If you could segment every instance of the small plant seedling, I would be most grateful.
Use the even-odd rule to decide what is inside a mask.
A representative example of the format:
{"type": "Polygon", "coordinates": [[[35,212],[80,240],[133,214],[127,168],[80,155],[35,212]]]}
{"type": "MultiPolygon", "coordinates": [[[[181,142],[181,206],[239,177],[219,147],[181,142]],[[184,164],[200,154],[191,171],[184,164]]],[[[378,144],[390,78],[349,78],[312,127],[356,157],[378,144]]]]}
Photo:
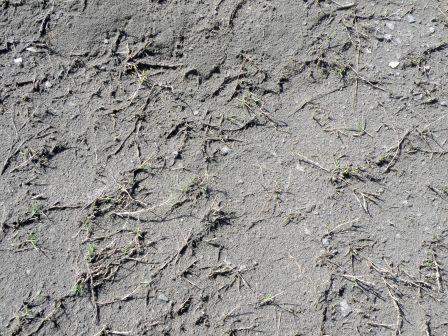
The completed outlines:
{"type": "Polygon", "coordinates": [[[335,167],[332,171],[331,183],[338,184],[342,182],[345,182],[349,179],[354,177],[355,178],[361,179],[362,178],[360,174],[360,169],[351,165],[342,166],[339,160],[340,159],[336,159],[334,163],[335,167]]]}
{"type": "Polygon", "coordinates": [[[23,321],[32,318],[31,310],[28,304],[26,303],[25,302],[19,312],[19,316],[18,317],[20,321],[23,321]]]}
{"type": "Polygon", "coordinates": [[[208,196],[210,192],[210,191],[205,177],[194,177],[193,180],[181,189],[182,194],[184,194],[190,202],[191,201],[196,200],[203,196],[209,197],[208,196]]]}
{"type": "Polygon", "coordinates": [[[38,249],[37,245],[38,241],[38,234],[37,236],[36,232],[32,231],[27,237],[26,242],[30,243],[37,251],[38,249]]]}
{"type": "Polygon", "coordinates": [[[133,242],[135,246],[140,246],[140,245],[144,240],[144,234],[139,226],[134,229],[134,240],[133,242]]]}
{"type": "Polygon", "coordinates": [[[43,212],[41,206],[34,204],[33,204],[30,210],[30,219],[34,220],[38,219],[42,216],[43,212]]]}
{"type": "Polygon", "coordinates": [[[258,107],[261,108],[263,105],[263,101],[255,94],[249,91],[245,92],[243,92],[241,99],[240,97],[240,102],[242,106],[242,107],[247,108],[249,111],[258,107]]]}
{"type": "Polygon", "coordinates": [[[283,294],[284,293],[280,293],[273,295],[269,294],[262,296],[258,299],[258,302],[261,306],[266,305],[273,304],[276,297],[277,297],[283,294]]]}
{"type": "Polygon", "coordinates": [[[90,236],[93,232],[93,223],[91,219],[89,218],[88,218],[83,222],[82,227],[82,229],[86,231],[87,235],[90,236]]]}
{"type": "Polygon", "coordinates": [[[141,240],[143,237],[142,231],[140,227],[136,227],[134,230],[135,239],[137,240],[141,240]]]}
{"type": "Polygon", "coordinates": [[[96,252],[96,248],[94,244],[88,244],[87,248],[86,257],[87,261],[90,262],[92,261],[94,257],[96,252]]]}
{"type": "Polygon", "coordinates": [[[76,283],[73,289],[73,292],[75,296],[82,296],[86,288],[86,284],[84,279],[82,278],[81,277],[76,283]]]}
{"type": "Polygon", "coordinates": [[[349,131],[354,132],[353,136],[356,137],[360,137],[364,135],[368,135],[368,136],[372,137],[367,131],[367,126],[365,118],[361,118],[363,119],[355,125],[355,127],[347,129],[347,131],[349,131]]]}

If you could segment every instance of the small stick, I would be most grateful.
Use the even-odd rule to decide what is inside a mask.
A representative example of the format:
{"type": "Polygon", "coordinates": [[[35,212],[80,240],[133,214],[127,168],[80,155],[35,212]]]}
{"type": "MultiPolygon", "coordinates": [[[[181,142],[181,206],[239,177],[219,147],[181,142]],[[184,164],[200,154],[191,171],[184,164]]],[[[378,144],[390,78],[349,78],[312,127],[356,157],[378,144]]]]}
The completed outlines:
{"type": "Polygon", "coordinates": [[[316,162],[311,160],[308,158],[300,154],[297,155],[300,157],[299,160],[305,162],[318,168],[328,173],[330,173],[330,170],[322,166],[316,162]]]}
{"type": "Polygon", "coordinates": [[[380,327],[388,329],[393,329],[393,326],[379,323],[369,322],[367,324],[374,327],[380,327]]]}
{"type": "Polygon", "coordinates": [[[384,172],[386,173],[389,172],[391,167],[393,167],[396,162],[396,161],[401,153],[403,142],[404,144],[404,141],[411,132],[411,130],[407,130],[400,140],[398,142],[395,153],[393,157],[387,166],[384,172]]]}
{"type": "MultiPolygon", "coordinates": [[[[361,45],[356,17],[355,16],[354,20],[357,36],[357,44],[356,63],[356,70],[357,74],[359,72],[360,54],[360,47],[361,45]]],[[[357,114],[358,91],[359,83],[359,78],[360,77],[356,76],[355,81],[355,86],[353,96],[353,107],[355,115],[357,114]]]]}
{"type": "Polygon", "coordinates": [[[396,309],[397,313],[397,318],[395,331],[395,335],[401,335],[401,329],[403,325],[403,311],[400,304],[399,300],[396,296],[391,290],[392,286],[383,278],[383,280],[386,286],[388,293],[392,300],[396,309]]]}
{"type": "Polygon", "coordinates": [[[122,218],[127,217],[133,218],[134,217],[137,215],[147,212],[151,212],[155,214],[154,211],[155,209],[160,208],[160,207],[169,203],[169,201],[172,201],[172,198],[170,198],[165,201],[155,206],[149,207],[134,211],[114,212],[112,213],[115,215],[122,218]]]}
{"type": "Polygon", "coordinates": [[[51,8],[51,9],[45,16],[42,20],[39,31],[39,36],[42,37],[46,34],[47,26],[50,20],[51,15],[53,12],[54,8],[51,8]]]}
{"type": "Polygon", "coordinates": [[[345,222],[338,225],[331,230],[329,231],[328,232],[326,235],[330,235],[335,232],[335,231],[341,227],[349,224],[353,224],[359,221],[359,218],[356,218],[356,219],[345,222]]]}
{"type": "Polygon", "coordinates": [[[301,103],[297,109],[292,113],[288,116],[292,116],[294,115],[302,109],[308,104],[316,100],[324,97],[325,96],[330,94],[341,90],[345,86],[341,86],[339,87],[326,92],[321,93],[301,103]]]}
{"type": "Polygon", "coordinates": [[[20,150],[23,145],[30,140],[32,139],[30,138],[21,142],[13,152],[12,150],[13,146],[11,146],[10,151],[10,153],[6,159],[3,164],[3,166],[0,172],[0,175],[2,175],[8,167],[10,163],[10,161],[20,150]]]}
{"type": "Polygon", "coordinates": [[[95,320],[98,324],[99,320],[99,307],[97,302],[95,290],[93,277],[92,272],[89,264],[88,269],[89,267],[89,275],[90,287],[91,301],[95,311],[95,320]]]}
{"type": "Polygon", "coordinates": [[[353,3],[341,4],[334,0],[331,0],[331,2],[332,2],[338,6],[338,10],[348,9],[356,5],[353,1],[353,3]]]}
{"type": "MultiPolygon", "coordinates": [[[[340,276],[350,281],[357,283],[360,282],[358,283],[364,284],[370,287],[375,287],[375,284],[361,279],[360,277],[352,275],[346,274],[340,274],[340,276]]],[[[339,275],[338,273],[337,275],[339,275]]]]}
{"type": "Polygon", "coordinates": [[[439,293],[443,291],[442,282],[443,282],[440,270],[441,269],[436,257],[436,255],[433,251],[433,260],[435,267],[437,281],[438,289],[439,293]]]}
{"type": "Polygon", "coordinates": [[[374,88],[381,91],[386,92],[387,92],[386,90],[374,84],[367,79],[363,77],[359,74],[357,70],[355,70],[352,66],[348,65],[349,68],[356,74],[357,78],[361,79],[364,82],[374,88]]]}
{"type": "Polygon", "coordinates": [[[46,316],[41,320],[35,329],[27,334],[25,335],[27,336],[31,336],[38,333],[41,330],[45,323],[53,319],[54,315],[56,315],[57,311],[62,307],[62,302],[60,301],[55,304],[55,308],[46,316]]]}
{"type": "Polygon", "coordinates": [[[424,324],[424,326],[425,336],[432,336],[431,330],[430,323],[427,319],[424,324]]]}

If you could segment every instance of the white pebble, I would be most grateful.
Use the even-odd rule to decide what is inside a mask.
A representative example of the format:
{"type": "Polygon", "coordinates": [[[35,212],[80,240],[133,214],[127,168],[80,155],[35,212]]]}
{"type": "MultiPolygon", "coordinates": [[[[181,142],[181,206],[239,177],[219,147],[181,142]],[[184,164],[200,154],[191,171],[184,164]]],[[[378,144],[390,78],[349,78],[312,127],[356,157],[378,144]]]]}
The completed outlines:
{"type": "Polygon", "coordinates": [[[347,301],[347,300],[343,299],[340,303],[341,312],[344,317],[347,317],[351,312],[352,311],[347,301]]]}
{"type": "Polygon", "coordinates": [[[393,61],[389,63],[389,67],[393,68],[394,69],[398,67],[400,63],[401,62],[395,61],[393,61]]]}
{"type": "Polygon", "coordinates": [[[168,302],[169,300],[167,296],[164,294],[162,293],[158,295],[157,299],[164,302],[168,302]]]}
{"type": "Polygon", "coordinates": [[[390,30],[394,30],[395,26],[396,25],[392,22],[387,22],[386,25],[390,30]]]}
{"type": "Polygon", "coordinates": [[[409,14],[408,16],[407,14],[407,19],[409,23],[414,23],[416,21],[414,16],[413,16],[409,14]]]}
{"type": "Polygon", "coordinates": [[[227,146],[223,146],[220,150],[220,151],[222,155],[226,155],[230,153],[231,149],[227,146]]]}
{"type": "Polygon", "coordinates": [[[31,47],[27,47],[26,50],[33,53],[38,53],[39,51],[38,49],[32,46],[31,47]]]}
{"type": "Polygon", "coordinates": [[[15,58],[14,61],[14,63],[18,65],[22,64],[23,60],[20,56],[19,58],[15,58]]]}

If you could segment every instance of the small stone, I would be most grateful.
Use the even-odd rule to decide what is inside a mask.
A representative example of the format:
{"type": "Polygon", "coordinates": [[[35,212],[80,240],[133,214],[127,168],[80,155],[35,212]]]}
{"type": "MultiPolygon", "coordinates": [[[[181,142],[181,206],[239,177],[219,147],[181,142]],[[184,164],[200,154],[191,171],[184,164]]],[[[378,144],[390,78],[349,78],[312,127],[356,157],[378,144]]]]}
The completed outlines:
{"type": "Polygon", "coordinates": [[[327,238],[323,238],[322,241],[323,246],[325,247],[329,247],[330,245],[330,240],[327,238]]]}
{"type": "Polygon", "coordinates": [[[227,146],[223,146],[220,150],[220,151],[222,155],[226,155],[230,153],[231,151],[231,149],[227,146]]]}
{"type": "Polygon", "coordinates": [[[347,317],[352,311],[347,301],[347,300],[343,299],[340,303],[341,312],[343,316],[343,317],[347,317]]]}
{"type": "Polygon", "coordinates": [[[408,22],[411,23],[415,23],[416,20],[414,16],[409,14],[408,13],[407,18],[408,22]]]}
{"type": "Polygon", "coordinates": [[[109,43],[109,39],[104,39],[103,42],[104,44],[108,44],[109,43]]]}
{"type": "Polygon", "coordinates": [[[305,172],[305,170],[304,166],[303,166],[299,163],[296,164],[296,169],[302,172],[305,172]]]}
{"type": "Polygon", "coordinates": [[[429,27],[429,31],[431,35],[432,34],[435,32],[435,28],[433,27],[429,27]]]}
{"type": "Polygon", "coordinates": [[[21,57],[17,57],[19,58],[15,58],[14,61],[15,64],[20,65],[22,64],[23,60],[21,57]]]}
{"type": "Polygon", "coordinates": [[[316,205],[312,203],[310,203],[306,206],[305,211],[306,213],[310,213],[314,211],[316,207],[316,205]]]}
{"type": "Polygon", "coordinates": [[[159,300],[165,302],[169,302],[169,300],[167,296],[164,294],[162,293],[158,295],[157,298],[159,300]]]}
{"type": "Polygon", "coordinates": [[[389,63],[389,67],[393,68],[394,69],[398,67],[400,63],[401,62],[395,61],[393,61],[389,63]]]}
{"type": "Polygon", "coordinates": [[[387,22],[386,25],[390,30],[394,30],[395,28],[395,24],[392,22],[387,22]]]}
{"type": "Polygon", "coordinates": [[[390,41],[392,40],[392,35],[390,34],[384,34],[383,38],[385,39],[383,40],[390,41]]]}
{"type": "Polygon", "coordinates": [[[447,106],[447,102],[445,101],[440,101],[439,105],[440,104],[442,106],[447,106]]]}
{"type": "Polygon", "coordinates": [[[195,110],[193,112],[194,117],[195,115],[196,117],[199,113],[199,111],[195,110]]]}
{"type": "Polygon", "coordinates": [[[38,53],[39,51],[40,50],[32,46],[31,47],[27,47],[26,50],[33,53],[38,53]]]}
{"type": "Polygon", "coordinates": [[[44,85],[45,85],[46,88],[51,88],[52,86],[51,82],[47,81],[46,81],[44,85]]]}

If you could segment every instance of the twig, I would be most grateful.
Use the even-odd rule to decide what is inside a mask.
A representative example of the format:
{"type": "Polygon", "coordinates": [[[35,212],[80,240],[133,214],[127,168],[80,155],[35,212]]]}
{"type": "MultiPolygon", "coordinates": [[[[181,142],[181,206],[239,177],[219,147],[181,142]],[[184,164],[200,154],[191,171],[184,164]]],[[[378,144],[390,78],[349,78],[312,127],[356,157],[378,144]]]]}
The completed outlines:
{"type": "Polygon", "coordinates": [[[10,172],[11,173],[16,171],[26,166],[37,156],[38,156],[38,153],[35,153],[32,155],[26,160],[19,165],[13,168],[10,172]]]}
{"type": "Polygon", "coordinates": [[[394,293],[393,287],[383,278],[383,280],[386,286],[388,293],[392,300],[394,304],[395,308],[397,312],[397,317],[395,331],[395,335],[401,335],[401,331],[403,324],[403,312],[402,307],[399,301],[399,300],[394,293]]]}
{"type": "Polygon", "coordinates": [[[307,100],[303,101],[295,111],[288,116],[290,117],[294,115],[306,106],[307,104],[312,103],[312,102],[325,96],[333,93],[339,91],[345,87],[346,86],[341,86],[339,87],[326,92],[321,93],[307,100]]]}
{"type": "Polygon", "coordinates": [[[173,200],[173,198],[170,198],[165,201],[157,205],[150,207],[149,207],[134,211],[114,212],[112,213],[115,215],[121,217],[129,217],[131,218],[144,213],[148,212],[152,212],[156,209],[159,208],[164,205],[169,204],[169,202],[173,200]]]}
{"type": "Polygon", "coordinates": [[[95,286],[91,269],[90,268],[90,264],[88,267],[89,278],[90,286],[89,284],[91,297],[91,302],[94,307],[95,313],[95,320],[98,324],[99,320],[99,308],[96,297],[95,286]]]}
{"type": "Polygon", "coordinates": [[[357,78],[361,79],[364,82],[374,88],[383,92],[387,92],[386,90],[376,85],[367,79],[363,77],[359,74],[357,70],[355,70],[352,66],[348,65],[349,68],[356,74],[357,78]]]}
{"type": "Polygon", "coordinates": [[[318,163],[314,161],[313,161],[306,157],[300,154],[297,155],[300,157],[299,160],[307,163],[324,171],[328,173],[330,173],[330,170],[322,166],[318,163]]]}
{"type": "Polygon", "coordinates": [[[45,323],[53,319],[54,316],[62,306],[62,303],[60,299],[55,305],[55,308],[46,316],[41,320],[34,330],[30,331],[26,336],[31,336],[38,333],[41,330],[45,323]]]}
{"type": "Polygon", "coordinates": [[[432,336],[430,324],[430,321],[428,320],[426,320],[424,324],[424,326],[425,336],[432,336]]]}
{"type": "Polygon", "coordinates": [[[432,255],[436,273],[437,283],[439,293],[442,292],[443,292],[443,285],[442,287],[443,280],[441,274],[441,269],[440,265],[437,260],[435,252],[433,252],[432,255]]]}
{"type": "Polygon", "coordinates": [[[396,148],[395,153],[391,160],[388,164],[384,172],[385,173],[389,172],[390,170],[395,164],[399,157],[401,153],[403,144],[405,140],[411,132],[411,130],[407,130],[400,140],[399,140],[397,145],[396,148]]]}
{"type": "Polygon", "coordinates": [[[136,118],[138,119],[135,121],[133,129],[129,132],[129,134],[125,137],[117,148],[113,153],[114,154],[111,154],[107,157],[110,158],[112,156],[117,154],[123,149],[124,145],[129,138],[136,132],[139,127],[141,121],[140,118],[136,118]]]}
{"type": "Polygon", "coordinates": [[[380,327],[388,329],[393,329],[393,325],[388,325],[379,323],[369,322],[367,324],[374,327],[380,327]]]}
{"type": "MultiPolygon", "coordinates": [[[[360,41],[356,17],[354,19],[357,35],[357,44],[356,63],[356,72],[359,72],[360,52],[360,46],[361,42],[360,41]]],[[[357,114],[358,91],[359,83],[359,78],[360,77],[356,76],[355,81],[355,86],[353,96],[353,107],[355,115],[357,114]]]]}
{"type": "Polygon", "coordinates": [[[353,224],[359,221],[359,218],[355,218],[357,219],[351,220],[347,222],[342,223],[333,228],[332,230],[328,231],[326,235],[330,235],[340,228],[341,227],[349,224],[353,224]]]}
{"type": "Polygon", "coordinates": [[[51,8],[47,13],[42,20],[39,31],[39,36],[42,37],[46,34],[46,32],[47,26],[50,20],[50,18],[53,12],[54,8],[51,8]]]}
{"type": "Polygon", "coordinates": [[[341,10],[348,9],[356,5],[356,3],[352,2],[353,3],[341,4],[334,0],[332,0],[330,1],[338,6],[338,8],[336,9],[341,10]]]}
{"type": "Polygon", "coordinates": [[[131,335],[131,332],[126,332],[110,330],[108,326],[106,325],[97,333],[93,335],[96,336],[100,336],[117,335],[122,336],[131,335]]]}
{"type": "Polygon", "coordinates": [[[3,166],[0,172],[0,175],[2,175],[8,167],[10,163],[10,161],[20,150],[24,144],[30,140],[32,139],[30,138],[21,142],[14,151],[12,151],[13,145],[12,145],[10,149],[10,153],[3,163],[3,166]]]}
{"type": "Polygon", "coordinates": [[[353,193],[358,202],[365,212],[370,215],[369,208],[369,201],[377,205],[377,201],[379,200],[380,195],[378,194],[363,192],[361,192],[355,189],[352,189],[353,193]],[[358,196],[358,193],[362,199],[362,202],[361,200],[358,196]]]}

